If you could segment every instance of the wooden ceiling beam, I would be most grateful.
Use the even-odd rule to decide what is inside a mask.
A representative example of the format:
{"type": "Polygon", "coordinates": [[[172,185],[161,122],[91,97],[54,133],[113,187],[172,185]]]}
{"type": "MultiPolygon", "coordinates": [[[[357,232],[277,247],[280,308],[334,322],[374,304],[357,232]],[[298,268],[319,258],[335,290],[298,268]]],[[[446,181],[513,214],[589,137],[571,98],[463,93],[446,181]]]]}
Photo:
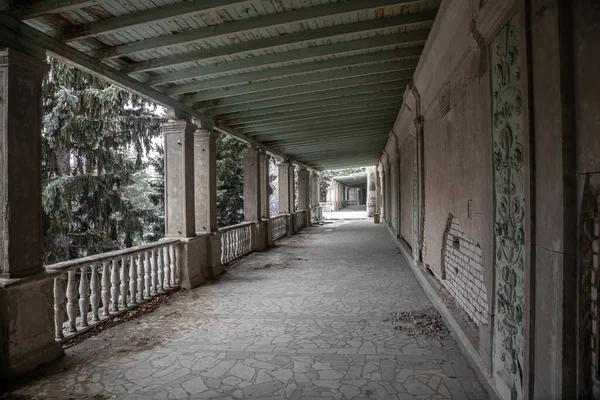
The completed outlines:
{"type": "MultiPolygon", "coordinates": [[[[347,13],[342,11],[352,9],[358,10],[376,8],[376,4],[387,4],[399,2],[415,2],[415,0],[355,0],[351,1],[331,3],[326,5],[310,7],[298,10],[261,17],[251,18],[204,28],[177,33],[106,48],[95,51],[91,54],[96,58],[107,59],[117,58],[151,50],[201,41],[252,30],[268,28],[270,26],[277,26],[292,22],[298,22],[325,16],[347,13]]],[[[431,21],[435,18],[436,11],[425,12],[401,15],[388,18],[362,21],[356,23],[346,24],[288,35],[283,35],[204,50],[173,56],[181,61],[191,58],[197,59],[200,53],[210,57],[216,57],[287,45],[292,43],[312,41],[322,38],[351,34],[357,32],[372,31],[388,27],[415,24],[431,21]]],[[[151,61],[155,63],[160,63],[161,59],[151,61]]]]}
{"type": "Polygon", "coordinates": [[[224,7],[239,4],[248,3],[249,0],[238,1],[226,0],[197,0],[193,1],[185,1],[160,7],[154,8],[114,17],[108,18],[94,22],[71,26],[62,30],[58,36],[59,39],[65,42],[80,40],[88,38],[127,30],[133,27],[141,27],[175,18],[179,18],[183,17],[212,11],[220,9],[224,7]]]}

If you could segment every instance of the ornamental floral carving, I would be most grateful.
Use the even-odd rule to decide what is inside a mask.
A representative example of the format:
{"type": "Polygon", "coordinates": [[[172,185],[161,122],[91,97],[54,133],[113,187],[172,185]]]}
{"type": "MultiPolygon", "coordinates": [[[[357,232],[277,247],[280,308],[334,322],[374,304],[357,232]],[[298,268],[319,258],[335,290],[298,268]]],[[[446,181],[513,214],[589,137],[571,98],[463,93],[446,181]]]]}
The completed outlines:
{"type": "Polygon", "coordinates": [[[524,225],[524,209],[525,205],[524,190],[523,111],[520,36],[518,19],[516,18],[503,28],[491,45],[492,114],[493,132],[494,202],[494,264],[495,288],[494,299],[495,315],[493,352],[494,356],[493,367],[499,390],[505,398],[518,399],[523,398],[523,316],[524,302],[523,285],[525,248],[524,225]]]}

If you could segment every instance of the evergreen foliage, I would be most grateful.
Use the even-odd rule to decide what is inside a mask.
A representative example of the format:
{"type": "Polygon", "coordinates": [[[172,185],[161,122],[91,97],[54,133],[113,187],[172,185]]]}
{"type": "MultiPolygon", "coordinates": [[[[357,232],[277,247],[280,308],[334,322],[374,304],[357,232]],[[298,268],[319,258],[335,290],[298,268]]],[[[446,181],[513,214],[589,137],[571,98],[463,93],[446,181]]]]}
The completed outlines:
{"type": "Polygon", "coordinates": [[[156,223],[160,210],[147,199],[153,190],[144,174],[146,168],[145,157],[152,147],[152,140],[158,136],[161,119],[157,114],[155,106],[139,97],[55,60],[51,60],[51,68],[43,84],[44,108],[42,143],[43,156],[42,163],[45,262],[50,263],[132,246],[143,239],[146,229],[156,223]]]}
{"type": "Polygon", "coordinates": [[[223,227],[233,225],[240,223],[244,220],[244,209],[243,188],[244,182],[243,159],[243,151],[246,147],[246,144],[228,135],[219,135],[217,142],[217,218],[219,227],[223,227]]]}

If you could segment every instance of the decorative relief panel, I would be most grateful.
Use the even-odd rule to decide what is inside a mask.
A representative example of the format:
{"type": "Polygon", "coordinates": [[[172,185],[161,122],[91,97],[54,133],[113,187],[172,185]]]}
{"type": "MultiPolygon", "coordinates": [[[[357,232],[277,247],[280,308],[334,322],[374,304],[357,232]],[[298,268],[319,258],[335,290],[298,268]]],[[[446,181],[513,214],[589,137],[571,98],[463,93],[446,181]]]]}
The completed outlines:
{"type": "Polygon", "coordinates": [[[504,398],[514,400],[523,398],[523,356],[524,352],[523,321],[524,298],[523,287],[525,247],[524,226],[524,166],[523,133],[524,122],[523,109],[520,34],[519,19],[514,17],[501,31],[491,45],[491,69],[494,188],[494,298],[495,316],[493,350],[493,369],[499,391],[504,398]]]}

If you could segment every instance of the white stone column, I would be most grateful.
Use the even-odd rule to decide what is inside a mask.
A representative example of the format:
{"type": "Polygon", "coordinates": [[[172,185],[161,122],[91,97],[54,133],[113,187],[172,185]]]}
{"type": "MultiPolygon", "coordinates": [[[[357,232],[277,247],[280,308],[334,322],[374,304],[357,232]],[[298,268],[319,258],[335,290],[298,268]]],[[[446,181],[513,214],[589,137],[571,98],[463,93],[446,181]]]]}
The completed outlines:
{"type": "Polygon", "coordinates": [[[278,177],[279,183],[279,188],[278,211],[281,214],[288,214],[293,213],[294,205],[294,166],[290,163],[285,162],[279,164],[279,173],[278,177]]]}
{"type": "Polygon", "coordinates": [[[185,120],[172,120],[160,125],[164,136],[165,161],[165,237],[194,237],[196,233],[195,228],[194,179],[194,133],[197,129],[197,126],[185,120]]]}
{"type": "Polygon", "coordinates": [[[375,212],[381,214],[381,175],[378,167],[375,171],[376,171],[376,177],[375,181],[376,187],[376,207],[375,212]]]}
{"type": "MultiPolygon", "coordinates": [[[[313,207],[319,207],[320,203],[320,181],[318,172],[314,171],[312,173],[313,182],[312,191],[313,196],[311,197],[313,198],[312,203],[313,207]]],[[[316,214],[316,217],[319,221],[322,217],[320,208],[315,210],[316,214]]]]}
{"type": "Polygon", "coordinates": [[[261,207],[261,219],[270,219],[270,173],[269,168],[270,156],[266,152],[262,151],[260,153],[260,165],[261,207]]]}
{"type": "Polygon", "coordinates": [[[376,191],[376,168],[372,166],[367,168],[367,216],[372,217],[376,212],[376,196],[377,198],[376,191]]]}
{"type": "Polygon", "coordinates": [[[248,148],[243,151],[244,167],[244,188],[243,192],[244,196],[244,217],[245,221],[260,221],[261,217],[261,198],[260,191],[261,187],[260,178],[260,152],[256,149],[248,148]]]}
{"type": "Polygon", "coordinates": [[[267,230],[262,222],[261,217],[262,211],[261,202],[262,198],[261,193],[261,153],[258,149],[252,148],[244,149],[243,155],[244,163],[244,215],[245,221],[254,222],[252,233],[252,251],[259,251],[264,250],[268,245],[267,234],[267,230]]]}
{"type": "Polygon", "coordinates": [[[267,247],[271,247],[274,243],[272,236],[272,225],[270,217],[270,156],[264,151],[260,151],[260,190],[261,204],[260,204],[262,227],[265,231],[267,247]]]}
{"type": "Polygon", "coordinates": [[[188,289],[199,286],[210,275],[207,268],[208,236],[196,236],[195,172],[194,141],[194,134],[199,127],[184,119],[175,119],[162,124],[161,129],[164,135],[165,163],[165,237],[181,239],[180,258],[179,262],[181,271],[181,286],[188,289]]]}
{"type": "Polygon", "coordinates": [[[58,274],[45,272],[42,263],[42,227],[41,158],[42,104],[42,81],[49,68],[42,56],[37,59],[7,48],[0,50],[0,160],[0,207],[1,211],[0,228],[2,239],[0,243],[0,254],[2,258],[0,265],[0,380],[7,382],[18,375],[59,357],[64,352],[54,339],[54,278],[58,274]]]}
{"type": "Polygon", "coordinates": [[[306,168],[301,168],[298,172],[298,206],[299,210],[308,210],[309,206],[309,195],[310,191],[309,182],[309,172],[306,168]]]}
{"type": "Polygon", "coordinates": [[[214,277],[225,271],[221,263],[221,239],[217,223],[217,184],[216,157],[217,149],[216,142],[218,135],[216,132],[200,128],[195,131],[194,136],[194,159],[195,163],[194,167],[195,207],[195,228],[198,236],[205,236],[207,241],[207,270],[205,274],[210,277],[214,277]]]}

